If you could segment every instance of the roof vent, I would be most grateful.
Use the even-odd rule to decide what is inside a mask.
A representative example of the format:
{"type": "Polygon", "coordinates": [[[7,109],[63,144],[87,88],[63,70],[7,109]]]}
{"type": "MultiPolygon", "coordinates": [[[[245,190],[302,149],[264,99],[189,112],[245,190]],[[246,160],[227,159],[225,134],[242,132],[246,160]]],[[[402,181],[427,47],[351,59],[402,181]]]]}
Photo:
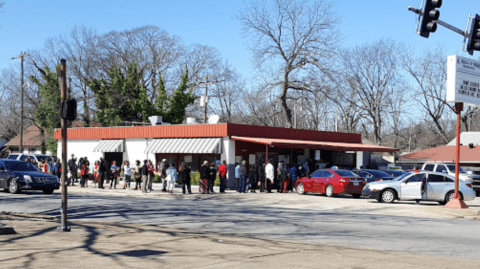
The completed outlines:
{"type": "Polygon", "coordinates": [[[148,118],[150,121],[152,125],[152,126],[161,125],[162,125],[162,116],[152,116],[148,118]]]}
{"type": "Polygon", "coordinates": [[[196,119],[193,117],[187,117],[186,119],[186,123],[189,124],[197,124],[196,119]]]}
{"type": "Polygon", "coordinates": [[[470,149],[474,148],[474,144],[473,143],[469,143],[469,147],[470,149]]]}

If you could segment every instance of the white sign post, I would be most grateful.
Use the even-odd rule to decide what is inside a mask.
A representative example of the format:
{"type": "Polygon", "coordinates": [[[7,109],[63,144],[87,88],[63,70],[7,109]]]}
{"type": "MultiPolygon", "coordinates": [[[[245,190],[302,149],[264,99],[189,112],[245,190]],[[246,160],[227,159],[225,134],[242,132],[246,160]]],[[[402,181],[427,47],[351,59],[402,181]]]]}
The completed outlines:
{"type": "Polygon", "coordinates": [[[470,59],[454,55],[451,56],[448,56],[447,77],[447,88],[446,101],[449,102],[464,103],[470,106],[480,106],[480,61],[470,59]]]}
{"type": "Polygon", "coordinates": [[[447,91],[446,102],[455,102],[455,112],[457,115],[456,142],[455,164],[455,195],[444,207],[460,209],[469,207],[462,201],[458,190],[459,182],[460,149],[460,136],[461,114],[464,103],[471,106],[480,106],[480,61],[478,61],[453,55],[447,58],[448,63],[447,68],[447,91]]]}

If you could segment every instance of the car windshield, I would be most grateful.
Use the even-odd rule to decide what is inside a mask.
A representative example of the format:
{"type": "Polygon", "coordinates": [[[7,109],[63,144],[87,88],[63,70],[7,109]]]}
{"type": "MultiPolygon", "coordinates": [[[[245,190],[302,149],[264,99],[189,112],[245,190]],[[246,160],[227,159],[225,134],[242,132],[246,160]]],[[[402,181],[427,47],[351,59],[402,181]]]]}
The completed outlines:
{"type": "Polygon", "coordinates": [[[334,172],[340,176],[345,177],[357,177],[359,176],[354,173],[350,171],[346,170],[337,170],[334,172]]]}
{"type": "Polygon", "coordinates": [[[38,171],[35,166],[30,163],[26,162],[14,162],[6,161],[4,162],[7,169],[7,170],[14,171],[38,171]]]}
{"type": "MultiPolygon", "coordinates": [[[[457,167],[453,164],[449,164],[448,166],[447,164],[448,169],[452,172],[455,172],[455,167],[457,167]]],[[[462,167],[459,167],[459,172],[461,173],[465,173],[465,172],[462,167]]]]}
{"type": "Polygon", "coordinates": [[[412,172],[407,172],[399,176],[394,178],[393,181],[399,181],[412,174],[412,172]]]}

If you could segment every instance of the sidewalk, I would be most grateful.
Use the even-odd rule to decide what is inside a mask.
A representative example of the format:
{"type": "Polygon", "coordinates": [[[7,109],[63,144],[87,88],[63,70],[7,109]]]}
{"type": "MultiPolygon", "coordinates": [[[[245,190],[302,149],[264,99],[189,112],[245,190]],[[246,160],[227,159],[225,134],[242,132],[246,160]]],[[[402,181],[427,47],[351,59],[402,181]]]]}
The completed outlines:
{"type": "Polygon", "coordinates": [[[3,269],[10,268],[321,268],[435,268],[480,268],[480,262],[386,252],[316,244],[309,244],[234,236],[225,236],[189,230],[170,229],[157,226],[133,225],[88,222],[70,222],[71,232],[57,231],[58,221],[35,219],[4,215],[0,215],[0,221],[14,227],[18,234],[0,236],[0,264],[3,269]]]}

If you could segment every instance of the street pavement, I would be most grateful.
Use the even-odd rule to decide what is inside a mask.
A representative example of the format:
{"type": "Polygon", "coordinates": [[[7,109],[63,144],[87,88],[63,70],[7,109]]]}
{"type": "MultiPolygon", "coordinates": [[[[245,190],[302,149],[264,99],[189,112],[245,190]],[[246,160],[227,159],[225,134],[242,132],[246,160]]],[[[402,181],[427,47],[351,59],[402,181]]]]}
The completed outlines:
{"type": "MultiPolygon", "coordinates": [[[[83,222],[92,223],[112,223],[116,225],[136,225],[171,229],[218,236],[246,238],[267,241],[289,242],[293,244],[310,244],[324,247],[357,248],[383,255],[384,251],[398,255],[410,255],[475,261],[479,261],[477,247],[480,237],[476,232],[479,222],[475,220],[480,209],[479,199],[469,202],[470,210],[455,211],[449,210],[434,203],[424,203],[417,205],[411,202],[397,202],[393,204],[382,204],[372,200],[343,197],[328,198],[320,195],[299,195],[294,193],[284,194],[274,193],[270,194],[258,193],[239,194],[231,191],[225,194],[199,195],[201,194],[182,195],[180,190],[173,194],[162,193],[157,191],[143,195],[140,191],[117,189],[117,190],[69,187],[69,220],[75,223],[83,222]]],[[[26,192],[18,195],[0,193],[0,211],[41,214],[59,217],[60,192],[56,192],[52,195],[44,195],[37,192],[26,192]]],[[[199,190],[193,186],[194,192],[199,190]]]]}

